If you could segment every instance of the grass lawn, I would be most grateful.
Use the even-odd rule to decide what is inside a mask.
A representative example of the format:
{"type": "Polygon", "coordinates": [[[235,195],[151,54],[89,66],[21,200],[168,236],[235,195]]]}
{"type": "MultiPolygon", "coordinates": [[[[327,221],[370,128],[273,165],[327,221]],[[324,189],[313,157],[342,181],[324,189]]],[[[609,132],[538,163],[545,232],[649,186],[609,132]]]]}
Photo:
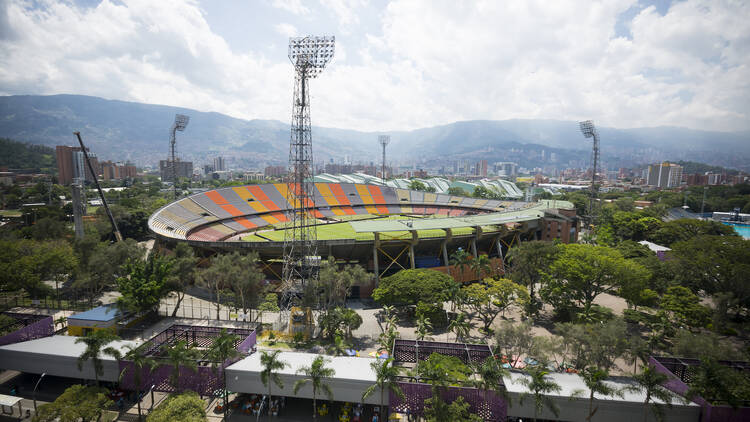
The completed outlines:
{"type": "Polygon", "coordinates": [[[10,218],[17,217],[21,217],[23,213],[19,210],[0,210],[0,217],[10,218]]]}
{"type": "MultiPolygon", "coordinates": [[[[374,233],[356,233],[348,222],[341,222],[322,225],[318,226],[317,231],[317,236],[318,240],[354,239],[363,241],[374,240],[374,233]]],[[[275,230],[271,231],[259,231],[258,234],[252,234],[242,237],[243,241],[255,242],[274,241],[284,241],[284,230],[275,230]]],[[[407,231],[398,231],[394,232],[381,232],[380,235],[381,240],[405,240],[411,238],[411,233],[407,231]]],[[[421,238],[426,238],[445,237],[445,232],[440,229],[434,229],[430,230],[419,230],[417,235],[421,238]]],[[[469,227],[453,229],[453,235],[465,235],[473,233],[473,229],[469,227]]],[[[482,228],[485,233],[498,231],[495,226],[484,226],[482,228]]],[[[390,216],[389,219],[404,219],[404,217],[394,216],[390,216]]]]}

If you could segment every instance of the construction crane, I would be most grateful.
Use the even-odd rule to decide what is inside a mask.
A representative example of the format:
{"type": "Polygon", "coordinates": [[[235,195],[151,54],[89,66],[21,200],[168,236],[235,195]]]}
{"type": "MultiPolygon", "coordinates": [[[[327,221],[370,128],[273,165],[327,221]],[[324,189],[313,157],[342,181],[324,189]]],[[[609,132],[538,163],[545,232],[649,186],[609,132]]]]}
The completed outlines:
{"type": "Polygon", "coordinates": [[[92,176],[100,197],[103,205],[111,223],[115,237],[117,242],[122,242],[123,238],[118,228],[115,220],[108,205],[105,197],[98,181],[97,177],[90,160],[86,149],[84,145],[79,131],[74,132],[77,138],[81,149],[83,153],[89,170],[92,176]]]}

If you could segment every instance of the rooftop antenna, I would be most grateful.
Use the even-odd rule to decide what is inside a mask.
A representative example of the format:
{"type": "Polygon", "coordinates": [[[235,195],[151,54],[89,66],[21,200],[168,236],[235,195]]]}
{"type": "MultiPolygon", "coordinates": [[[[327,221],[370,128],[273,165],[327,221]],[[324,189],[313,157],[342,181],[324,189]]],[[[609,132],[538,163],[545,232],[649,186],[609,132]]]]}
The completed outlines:
{"type": "Polygon", "coordinates": [[[309,281],[317,279],[320,262],[320,258],[317,253],[317,238],[314,196],[315,192],[310,113],[310,99],[308,81],[318,76],[334,56],[335,36],[306,36],[289,38],[288,56],[295,69],[295,76],[289,159],[288,186],[286,200],[291,205],[287,213],[288,225],[284,233],[282,305],[290,309],[302,286],[309,281]]]}
{"type": "Polygon", "coordinates": [[[170,157],[171,175],[173,186],[173,193],[175,200],[177,197],[177,188],[176,149],[176,131],[184,131],[189,121],[189,116],[181,114],[175,114],[175,120],[170,131],[170,157]]]}
{"type": "Polygon", "coordinates": [[[382,174],[383,185],[387,184],[386,183],[386,172],[385,168],[386,158],[386,147],[390,142],[390,135],[381,135],[377,138],[379,143],[382,147],[383,152],[382,153],[382,174]]]}
{"type": "Polygon", "coordinates": [[[600,143],[598,132],[595,127],[593,121],[588,120],[580,122],[580,129],[585,138],[593,138],[593,145],[591,158],[592,166],[592,173],[588,214],[587,218],[589,225],[594,225],[596,217],[596,200],[598,192],[597,180],[597,176],[599,169],[600,143]]]}

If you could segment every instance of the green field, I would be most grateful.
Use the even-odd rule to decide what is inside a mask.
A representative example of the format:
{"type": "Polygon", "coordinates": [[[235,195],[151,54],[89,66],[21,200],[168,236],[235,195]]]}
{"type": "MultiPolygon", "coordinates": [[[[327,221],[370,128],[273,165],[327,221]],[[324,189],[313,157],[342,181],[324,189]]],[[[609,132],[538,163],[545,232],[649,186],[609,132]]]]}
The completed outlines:
{"type": "MultiPolygon", "coordinates": [[[[374,233],[356,233],[348,222],[342,222],[340,223],[332,223],[318,226],[317,231],[317,236],[318,240],[327,240],[350,239],[365,241],[370,241],[374,240],[374,233]]],[[[284,241],[284,225],[278,225],[274,230],[262,231],[243,237],[242,240],[251,242],[284,241]]],[[[390,240],[406,240],[411,238],[411,233],[407,231],[397,231],[395,232],[380,232],[380,239],[385,241],[390,240]]],[[[419,230],[418,233],[419,238],[433,238],[446,236],[444,230],[438,229],[431,230],[419,230]]],[[[473,229],[469,227],[463,228],[453,229],[453,236],[473,234],[473,229]]],[[[483,226],[482,228],[485,233],[498,231],[497,226],[483,226]]],[[[398,216],[390,216],[387,218],[398,219],[404,219],[404,217],[398,216]]]]}

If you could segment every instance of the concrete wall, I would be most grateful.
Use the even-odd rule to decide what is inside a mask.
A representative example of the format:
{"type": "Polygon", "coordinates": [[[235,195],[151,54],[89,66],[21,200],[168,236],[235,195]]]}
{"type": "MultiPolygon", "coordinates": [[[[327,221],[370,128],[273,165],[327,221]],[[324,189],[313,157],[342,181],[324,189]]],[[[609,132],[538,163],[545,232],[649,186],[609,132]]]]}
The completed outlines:
{"type": "MultiPolygon", "coordinates": [[[[268,387],[262,384],[259,372],[253,372],[228,368],[226,372],[227,378],[227,388],[231,391],[243,393],[268,394],[268,387]]],[[[335,401],[346,401],[356,403],[361,402],[362,393],[373,383],[349,380],[330,379],[325,381],[332,389],[335,401]]],[[[272,384],[272,395],[312,399],[312,388],[310,382],[295,395],[293,391],[294,382],[305,377],[294,375],[283,375],[279,375],[283,382],[284,388],[280,389],[276,384],[272,384]]],[[[380,398],[380,392],[376,391],[363,403],[378,405],[380,398]]],[[[322,392],[318,392],[318,399],[327,399],[322,392]]],[[[384,393],[386,405],[388,402],[388,391],[384,393]]]]}

